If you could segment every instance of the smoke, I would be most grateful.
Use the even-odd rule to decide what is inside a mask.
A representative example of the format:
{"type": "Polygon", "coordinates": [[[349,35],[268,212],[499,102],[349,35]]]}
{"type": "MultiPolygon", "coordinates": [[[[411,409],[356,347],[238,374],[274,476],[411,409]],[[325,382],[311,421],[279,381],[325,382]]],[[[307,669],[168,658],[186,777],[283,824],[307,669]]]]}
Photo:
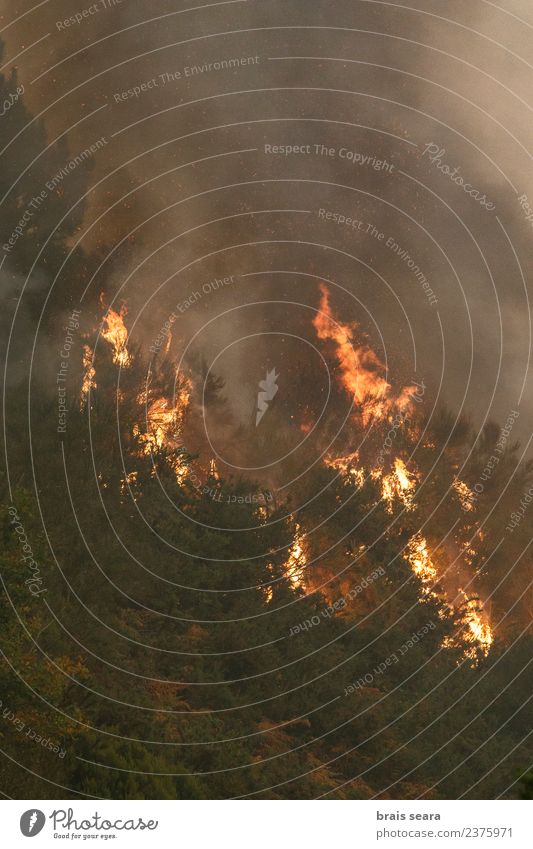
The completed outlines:
{"type": "MultiPolygon", "coordinates": [[[[80,245],[107,258],[86,296],[94,302],[104,287],[110,300],[127,301],[132,343],[147,351],[173,313],[172,355],[202,357],[225,379],[228,402],[238,420],[248,420],[258,381],[269,367],[283,371],[288,356],[274,334],[295,334],[315,343],[312,321],[319,304],[319,282],[329,280],[336,311],[363,327],[394,384],[423,377],[438,398],[471,413],[479,426],[487,416],[502,418],[523,399],[517,433],[525,436],[532,403],[527,376],[529,333],[527,295],[529,230],[516,195],[533,197],[525,150],[529,117],[519,98],[526,97],[527,4],[515,2],[512,14],[484,4],[475,9],[456,2],[415,10],[373,2],[309,3],[305,0],[223,3],[184,12],[167,3],[150,12],[136,4],[99,5],[97,12],[65,25],[73,9],[66,0],[23,17],[4,32],[8,59],[47,33],[47,37],[17,60],[28,106],[43,118],[49,140],[67,131],[71,156],[103,136],[108,144],[95,156],[80,245]],[[496,208],[491,212],[454,182],[446,171],[458,173],[496,208]],[[431,162],[424,150],[432,144],[442,151],[439,162],[431,162]],[[204,291],[214,280],[233,279],[233,283],[204,291]]],[[[4,1],[5,19],[18,17],[4,1]]]]}

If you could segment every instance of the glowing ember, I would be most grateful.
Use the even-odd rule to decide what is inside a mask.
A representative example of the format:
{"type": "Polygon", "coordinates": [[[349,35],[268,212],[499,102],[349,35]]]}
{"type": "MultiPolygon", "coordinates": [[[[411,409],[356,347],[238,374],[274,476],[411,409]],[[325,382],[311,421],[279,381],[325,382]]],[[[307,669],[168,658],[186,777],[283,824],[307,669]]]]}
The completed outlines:
{"type": "Polygon", "coordinates": [[[462,507],[464,511],[472,511],[474,508],[475,497],[473,492],[464,481],[457,478],[455,478],[453,482],[453,487],[457,493],[462,507]]]}
{"type": "Polygon", "coordinates": [[[103,328],[101,332],[102,337],[113,347],[113,362],[125,368],[131,364],[131,357],[126,347],[128,336],[128,332],[124,323],[124,318],[127,313],[126,305],[122,305],[119,313],[111,308],[109,308],[103,320],[103,328]]]}
{"type": "Polygon", "coordinates": [[[288,557],[284,567],[285,573],[294,587],[301,587],[303,583],[303,579],[307,558],[303,545],[304,536],[301,532],[300,524],[296,524],[293,545],[289,548],[288,557]]]}
{"type": "MultiPolygon", "coordinates": [[[[134,471],[127,474],[125,478],[120,481],[120,490],[123,495],[128,492],[132,492],[132,489],[137,482],[138,478],[138,471],[134,471]]],[[[134,494],[133,496],[134,500],[137,500],[134,494]]]]}
{"type": "Polygon", "coordinates": [[[357,344],[353,338],[358,328],[356,323],[344,324],[335,320],[330,305],[328,288],[322,283],[320,286],[321,296],[319,311],[313,321],[319,339],[335,342],[337,359],[340,367],[342,384],[360,409],[362,421],[366,425],[374,418],[381,418],[394,406],[401,411],[408,409],[411,403],[411,397],[414,387],[406,387],[397,399],[391,398],[391,386],[382,375],[385,371],[385,367],[375,352],[366,344],[357,344]]]}
{"type": "MultiPolygon", "coordinates": [[[[273,585],[262,586],[262,591],[268,603],[271,603],[273,598],[273,585]]],[[[273,573],[273,569],[272,564],[268,564],[268,571],[273,573]]]]}
{"type": "Polygon", "coordinates": [[[82,363],[84,372],[81,391],[82,405],[85,403],[88,395],[91,390],[96,388],[97,385],[95,380],[96,372],[93,365],[93,352],[89,345],[84,345],[83,348],[82,363]]]}
{"type": "Polygon", "coordinates": [[[265,506],[259,506],[256,511],[257,516],[261,524],[265,524],[268,518],[268,512],[265,506]]]}

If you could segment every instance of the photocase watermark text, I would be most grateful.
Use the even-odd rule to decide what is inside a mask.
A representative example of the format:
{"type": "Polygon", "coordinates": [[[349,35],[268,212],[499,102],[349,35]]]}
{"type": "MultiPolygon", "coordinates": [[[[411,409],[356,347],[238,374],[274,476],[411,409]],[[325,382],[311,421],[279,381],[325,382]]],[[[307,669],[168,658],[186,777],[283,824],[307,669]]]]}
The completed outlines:
{"type": "Polygon", "coordinates": [[[363,153],[346,147],[335,148],[321,143],[303,144],[268,144],[264,144],[264,153],[268,155],[285,156],[313,156],[344,160],[349,162],[354,166],[370,167],[374,170],[393,174],[394,165],[386,159],[379,159],[375,155],[363,153]]]}
{"type": "Polygon", "coordinates": [[[462,188],[465,193],[474,199],[484,208],[488,211],[494,211],[496,207],[494,203],[487,199],[486,194],[482,194],[479,190],[473,187],[471,183],[467,182],[460,173],[460,166],[456,166],[452,169],[443,159],[447,151],[435,143],[431,142],[427,144],[422,152],[423,157],[427,155],[428,159],[435,168],[450,179],[453,183],[462,188]]]}
{"type": "Polygon", "coordinates": [[[58,396],[58,420],[57,433],[66,433],[66,426],[68,410],[67,403],[67,390],[66,386],[70,360],[71,351],[75,342],[74,332],[79,328],[79,319],[81,315],[81,310],[74,309],[68,319],[64,329],[66,333],[59,355],[61,359],[56,377],[56,381],[58,396]]]}
{"type": "Polygon", "coordinates": [[[31,574],[24,582],[31,594],[35,597],[43,594],[47,592],[43,585],[43,580],[40,569],[34,557],[33,551],[28,539],[27,535],[16,508],[12,506],[7,509],[11,519],[11,524],[14,531],[17,535],[23,554],[21,558],[22,562],[29,570],[31,574]]]}
{"type": "Polygon", "coordinates": [[[124,0],[97,0],[99,1],[76,12],[67,18],[56,21],[55,24],[57,30],[62,31],[74,26],[78,26],[90,18],[102,11],[112,9],[123,4],[124,0]]]}
{"type": "Polygon", "coordinates": [[[166,347],[169,342],[173,325],[178,319],[180,315],[184,315],[191,307],[210,294],[233,284],[235,279],[234,275],[222,278],[217,278],[202,285],[201,289],[193,291],[184,299],[176,304],[174,309],[163,324],[149,350],[152,354],[157,354],[166,347]]]}
{"type": "Polygon", "coordinates": [[[131,99],[137,99],[147,92],[156,89],[161,89],[173,83],[210,73],[225,70],[236,70],[242,67],[260,64],[260,57],[256,56],[234,57],[222,59],[217,61],[191,65],[172,71],[166,71],[156,76],[135,85],[129,89],[113,93],[113,99],[116,103],[125,102],[131,99]]]}

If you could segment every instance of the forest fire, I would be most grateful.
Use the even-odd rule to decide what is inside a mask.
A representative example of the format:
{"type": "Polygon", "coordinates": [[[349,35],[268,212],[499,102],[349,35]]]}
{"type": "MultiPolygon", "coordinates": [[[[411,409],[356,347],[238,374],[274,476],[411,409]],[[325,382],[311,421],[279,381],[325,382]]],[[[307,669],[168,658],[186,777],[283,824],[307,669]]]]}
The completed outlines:
{"type": "MultiPolygon", "coordinates": [[[[13,835],[112,838],[131,827],[155,842],[167,827],[149,802],[198,800],[194,813],[237,800],[308,802],[324,815],[255,821],[247,839],[315,840],[320,826],[334,840],[331,818],[318,800],[344,802],[357,843],[367,831],[383,845],[394,834],[480,836],[494,849],[512,849],[524,841],[525,801],[533,799],[529,661],[533,651],[533,444],[529,359],[533,285],[528,237],[533,191],[528,152],[526,34],[533,2],[419,3],[417,9],[379,2],[317,4],[308,0],[132,3],[118,0],[3,2],[0,83],[2,156],[3,410],[0,720],[2,792],[13,835]]],[[[230,820],[227,841],[243,849],[230,820]]]]}
{"type": "Polygon", "coordinates": [[[135,424],[133,432],[141,444],[146,455],[152,455],[161,450],[169,452],[167,459],[175,473],[179,484],[187,477],[189,467],[183,458],[182,435],[185,415],[190,403],[192,385],[189,379],[178,375],[180,386],[172,403],[165,397],[156,398],[147,404],[146,392],[139,397],[139,402],[146,405],[146,429],[142,430],[139,424],[135,424]]]}
{"type": "Polygon", "coordinates": [[[147,432],[142,434],[138,425],[134,425],[134,433],[138,436],[139,440],[144,446],[144,453],[149,454],[153,453],[159,449],[163,449],[171,441],[175,428],[175,408],[164,398],[159,398],[151,403],[147,410],[146,416],[147,432]]]}
{"type": "MultiPolygon", "coordinates": [[[[321,283],[320,311],[313,321],[319,339],[334,342],[336,358],[340,368],[341,383],[345,391],[352,396],[357,407],[362,425],[366,427],[373,421],[387,419],[392,412],[409,414],[413,400],[420,401],[420,396],[415,387],[407,387],[395,398],[391,386],[384,377],[385,367],[377,355],[366,343],[358,343],[353,340],[358,328],[356,323],[341,323],[333,317],[328,287],[321,283]]],[[[381,464],[369,468],[367,472],[360,461],[359,451],[338,457],[327,456],[325,464],[337,470],[347,482],[362,488],[367,475],[378,484],[388,513],[394,514],[394,501],[399,500],[407,510],[412,511],[416,508],[415,500],[420,474],[411,458],[409,470],[400,455],[393,458],[390,471],[386,472],[381,464]]],[[[434,588],[438,584],[439,574],[431,555],[426,537],[418,531],[409,539],[404,557],[420,581],[423,595],[440,599],[445,609],[451,610],[458,605],[450,605],[443,590],[434,588]]],[[[486,655],[492,642],[492,635],[488,619],[479,599],[467,599],[465,621],[468,625],[467,641],[480,648],[486,655]]],[[[475,510],[473,493],[465,482],[457,478],[452,482],[464,512],[475,510]]],[[[401,419],[401,428],[410,433],[413,425],[409,418],[401,419]]],[[[470,547],[462,551],[467,563],[471,564],[468,557],[473,551],[470,547]]],[[[295,552],[299,552],[297,535],[295,537],[295,552]]],[[[474,647],[465,651],[475,657],[474,647]]],[[[287,566],[293,563],[290,557],[287,566]]]]}
{"type": "Polygon", "coordinates": [[[330,302],[329,290],[325,284],[320,284],[321,297],[319,309],[313,323],[319,339],[333,342],[336,349],[336,356],[341,372],[341,381],[345,389],[353,398],[365,426],[369,424],[373,418],[383,418],[393,407],[403,412],[409,408],[414,387],[406,387],[397,398],[392,397],[392,387],[384,377],[385,367],[375,352],[365,343],[356,343],[353,338],[359,327],[354,323],[341,323],[334,318],[330,302]]]}
{"type": "Polygon", "coordinates": [[[461,589],[461,594],[465,600],[465,619],[470,633],[466,632],[465,639],[473,644],[473,648],[466,651],[467,656],[474,658],[476,657],[476,648],[480,648],[484,655],[487,655],[493,642],[493,633],[489,622],[480,599],[476,597],[470,597],[461,589]]]}
{"type": "MultiPolygon", "coordinates": [[[[384,367],[379,358],[367,344],[353,344],[353,335],[357,328],[356,324],[341,324],[333,318],[327,286],[321,285],[321,311],[312,322],[320,339],[334,342],[336,359],[340,367],[342,387],[354,399],[362,425],[366,426],[372,421],[387,421],[392,412],[407,413],[417,390],[409,386],[394,398],[391,386],[383,376],[384,367]]],[[[172,401],[162,393],[155,398],[149,384],[136,400],[145,408],[144,425],[134,424],[133,431],[143,455],[154,456],[161,451],[174,473],[178,484],[182,485],[190,473],[190,464],[183,446],[184,426],[193,387],[190,379],[179,373],[176,377],[177,391],[172,401]]],[[[363,488],[367,477],[376,483],[388,514],[393,515],[396,501],[409,511],[416,509],[416,494],[421,476],[411,457],[408,465],[400,455],[395,456],[384,466],[382,456],[378,465],[364,467],[359,450],[355,450],[343,456],[327,455],[324,461],[327,466],[336,470],[347,485],[363,488]]],[[[404,555],[412,571],[420,579],[422,596],[439,599],[445,610],[460,609],[466,626],[465,654],[475,659],[478,647],[486,654],[492,643],[492,633],[480,599],[467,597],[461,590],[462,599],[450,604],[442,587],[438,586],[439,574],[430,552],[426,536],[419,532],[410,537],[404,555]]],[[[128,333],[124,320],[127,310],[123,304],[119,313],[110,308],[105,315],[102,336],[113,348],[113,363],[121,367],[131,366],[133,361],[127,349],[128,333]]],[[[284,566],[284,573],[294,588],[305,588],[304,572],[308,561],[302,526],[295,522],[293,539],[284,566]]],[[[81,398],[86,398],[91,388],[97,387],[92,349],[86,344],[83,354],[84,375],[81,398]]],[[[452,484],[464,510],[474,510],[472,494],[466,483],[456,478],[452,484]]],[[[219,475],[215,460],[211,459],[205,474],[218,481],[219,475]]],[[[399,426],[409,432],[413,423],[404,416],[398,416],[399,426]]],[[[136,477],[124,481],[124,486],[135,483],[136,477]]],[[[270,602],[273,593],[270,587],[267,593],[270,602]]]]}
{"type": "MultiPolygon", "coordinates": [[[[146,409],[145,428],[136,423],[133,427],[133,433],[141,445],[144,455],[153,455],[158,451],[167,451],[167,460],[175,472],[178,483],[182,483],[188,473],[188,464],[184,462],[181,438],[185,414],[190,402],[192,387],[190,379],[178,373],[176,381],[178,387],[174,400],[170,401],[164,396],[150,399],[148,387],[141,392],[137,400],[146,409]]],[[[123,368],[132,366],[132,358],[127,349],[128,332],[124,320],[128,310],[124,303],[118,312],[109,307],[103,319],[104,328],[100,334],[113,348],[113,362],[123,368]]],[[[84,375],[82,387],[82,397],[86,396],[90,388],[96,388],[95,377],[96,373],[92,363],[92,352],[89,346],[85,346],[83,358],[84,375]]],[[[104,307],[104,296],[102,292],[100,303],[104,307]]]]}
{"type": "Polygon", "coordinates": [[[406,557],[413,571],[420,579],[422,583],[422,592],[427,595],[436,595],[433,588],[437,580],[437,571],[433,563],[428,549],[427,540],[420,534],[416,534],[408,542],[406,557]]]}
{"type": "MultiPolygon", "coordinates": [[[[103,328],[101,332],[102,337],[113,347],[113,362],[123,368],[127,368],[131,363],[131,357],[126,346],[128,338],[128,332],[124,323],[124,318],[127,313],[126,305],[122,305],[119,313],[109,307],[103,319],[103,328]]],[[[100,299],[103,306],[103,294],[100,299]]]]}
{"type": "MultiPolygon", "coordinates": [[[[473,645],[465,650],[466,656],[476,659],[476,648],[480,648],[486,656],[493,641],[492,632],[487,615],[479,598],[468,598],[462,590],[461,595],[466,601],[466,605],[456,602],[450,604],[443,589],[438,586],[439,574],[431,555],[426,537],[421,533],[416,533],[409,539],[404,556],[414,574],[420,579],[422,595],[439,600],[445,609],[452,611],[456,608],[462,608],[468,629],[465,636],[465,641],[473,645]]],[[[370,477],[381,484],[382,497],[390,514],[394,512],[394,501],[397,497],[409,511],[415,508],[414,496],[419,478],[417,474],[408,471],[403,460],[396,456],[391,473],[384,475],[381,468],[370,469],[370,477]]],[[[329,467],[337,469],[345,477],[346,482],[361,487],[366,477],[365,469],[357,463],[359,457],[358,452],[353,452],[345,457],[325,459],[329,467]]],[[[300,538],[295,534],[295,555],[300,552],[300,538]]],[[[286,567],[293,563],[290,557],[286,567]]],[[[444,647],[455,645],[452,641],[444,647]]]]}
{"type": "Polygon", "coordinates": [[[324,460],[326,466],[334,469],[347,476],[349,482],[353,483],[360,487],[363,486],[365,479],[365,471],[363,467],[359,465],[359,452],[356,451],[344,457],[335,458],[330,455],[326,456],[324,460]]]}
{"type": "Polygon", "coordinates": [[[382,477],[382,491],[383,497],[388,503],[388,510],[392,513],[392,503],[394,497],[398,497],[408,509],[412,509],[413,505],[413,497],[415,490],[416,477],[411,473],[407,469],[404,462],[400,457],[396,457],[393,466],[391,473],[382,477]]]}
{"type": "MultiPolygon", "coordinates": [[[[418,477],[413,473],[407,470],[405,463],[400,457],[396,457],[390,474],[384,475],[382,468],[375,468],[370,471],[370,476],[373,480],[381,482],[382,497],[387,503],[387,511],[393,513],[393,502],[396,497],[400,499],[409,510],[413,508],[413,498],[418,477]]],[[[363,466],[359,464],[359,452],[355,451],[343,457],[327,456],[324,461],[327,466],[335,469],[347,477],[349,481],[362,488],[367,474],[363,466]]]]}
{"type": "MultiPolygon", "coordinates": [[[[439,574],[431,555],[426,537],[420,533],[415,533],[408,541],[404,557],[415,575],[421,580],[422,595],[440,600],[445,610],[461,609],[467,628],[464,637],[465,642],[472,645],[463,650],[465,655],[475,660],[477,656],[476,650],[480,649],[486,656],[493,641],[492,632],[487,615],[479,598],[470,598],[461,590],[462,599],[466,599],[466,604],[459,602],[449,603],[443,589],[438,586],[439,574]]],[[[384,476],[382,468],[371,469],[368,476],[381,485],[382,498],[386,503],[387,513],[394,514],[394,500],[398,498],[408,510],[415,510],[414,498],[420,474],[409,471],[401,457],[396,457],[393,462],[391,471],[384,476]]],[[[337,458],[327,457],[325,461],[328,466],[337,470],[344,476],[346,481],[359,487],[363,486],[367,473],[359,463],[359,451],[337,458]]],[[[298,525],[294,545],[285,569],[294,568],[294,563],[301,554],[301,537],[298,525]]],[[[470,490],[465,483],[460,491],[470,504],[468,497],[470,490]]],[[[451,641],[443,643],[444,647],[455,647],[457,643],[451,641]]],[[[462,552],[465,556],[472,549],[466,549],[462,552]]]]}
{"type": "Polygon", "coordinates": [[[285,563],[284,568],[285,573],[294,587],[302,588],[304,581],[304,573],[307,562],[307,558],[303,544],[304,535],[302,534],[300,525],[296,523],[293,542],[288,552],[288,557],[285,563]]]}

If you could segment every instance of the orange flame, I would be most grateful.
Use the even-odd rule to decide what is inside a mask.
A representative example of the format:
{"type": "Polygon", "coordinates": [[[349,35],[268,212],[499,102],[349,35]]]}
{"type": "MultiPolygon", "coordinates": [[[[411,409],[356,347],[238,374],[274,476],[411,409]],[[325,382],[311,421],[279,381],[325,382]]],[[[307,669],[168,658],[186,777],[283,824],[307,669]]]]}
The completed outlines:
{"type": "Polygon", "coordinates": [[[382,491],[383,497],[388,503],[388,510],[392,513],[392,503],[395,496],[400,498],[407,508],[411,508],[413,500],[416,478],[412,473],[408,471],[403,461],[400,457],[396,457],[394,461],[394,467],[392,472],[382,478],[382,491]]]}
{"type": "Polygon", "coordinates": [[[408,409],[411,403],[410,393],[414,392],[414,387],[406,387],[396,399],[391,397],[392,387],[382,375],[386,369],[377,354],[365,343],[358,344],[352,339],[357,329],[357,323],[344,324],[335,320],[331,309],[329,291],[326,285],[320,284],[321,297],[319,310],[313,321],[319,339],[333,341],[336,346],[336,355],[340,366],[342,383],[347,392],[354,397],[354,401],[361,410],[361,417],[364,425],[368,424],[372,418],[382,418],[393,406],[402,411],[408,409]]]}
{"type": "MultiPolygon", "coordinates": [[[[297,523],[295,525],[293,542],[288,551],[288,556],[283,568],[286,576],[294,588],[299,588],[303,587],[304,581],[304,573],[307,562],[307,555],[303,546],[304,535],[301,531],[301,526],[297,523]]],[[[270,604],[273,598],[273,585],[268,585],[263,588],[266,599],[270,604]]],[[[260,511],[265,511],[260,514],[260,521],[267,518],[267,511],[263,508],[259,508],[260,511]]],[[[268,569],[272,574],[273,571],[272,564],[269,564],[268,569]]]]}
{"type": "Polygon", "coordinates": [[[284,567],[285,573],[294,587],[301,587],[303,584],[303,579],[306,563],[307,565],[307,556],[303,544],[304,536],[301,531],[300,525],[296,523],[293,543],[289,549],[288,553],[288,557],[284,567]]]}
{"type": "MultiPolygon", "coordinates": [[[[430,552],[427,539],[420,533],[416,533],[408,541],[404,556],[414,574],[421,580],[423,596],[439,600],[440,608],[439,615],[443,618],[449,613],[459,609],[461,602],[449,603],[447,594],[442,588],[437,586],[439,574],[430,552]]],[[[461,595],[466,601],[463,617],[467,629],[461,640],[446,638],[443,643],[444,648],[461,647],[465,655],[475,661],[478,648],[487,655],[493,642],[493,637],[488,615],[481,601],[477,598],[468,597],[461,589],[461,595]]],[[[407,509],[414,509],[414,496],[421,474],[408,470],[401,457],[396,457],[391,472],[384,476],[382,468],[371,468],[369,474],[370,478],[381,482],[382,497],[387,504],[387,511],[393,513],[393,500],[396,496],[404,503],[407,509]]],[[[331,468],[335,468],[343,475],[347,483],[353,482],[362,487],[366,476],[365,469],[358,464],[359,456],[357,451],[342,457],[335,458],[327,456],[324,463],[331,468]]],[[[472,561],[469,555],[474,555],[475,551],[471,546],[463,551],[464,559],[471,565],[472,561]]],[[[458,489],[459,496],[464,496],[467,500],[471,491],[465,484],[458,489]]],[[[301,551],[301,542],[297,534],[295,541],[300,547],[293,548],[293,554],[297,557],[301,551]]],[[[291,556],[286,565],[292,564],[291,556]]]]}
{"type": "Polygon", "coordinates": [[[103,328],[101,332],[102,337],[113,347],[113,362],[126,369],[131,363],[131,358],[126,346],[128,337],[128,332],[124,323],[124,318],[127,313],[126,305],[122,304],[119,312],[109,308],[103,320],[103,328]]]}
{"type": "MultiPolygon", "coordinates": [[[[153,454],[162,449],[166,449],[171,452],[176,452],[176,456],[169,457],[169,461],[176,474],[177,479],[180,484],[187,476],[189,468],[188,464],[184,462],[181,440],[185,415],[189,406],[192,387],[190,379],[182,379],[182,384],[172,404],[164,397],[153,400],[148,406],[146,414],[146,431],[142,432],[138,424],[134,426],[134,433],[138,438],[143,447],[143,452],[147,455],[153,454]]],[[[146,403],[146,392],[139,397],[140,402],[146,403]]]]}
{"type": "MultiPolygon", "coordinates": [[[[466,601],[466,606],[465,619],[470,632],[466,637],[467,641],[474,643],[476,646],[482,650],[483,654],[487,655],[493,642],[493,633],[486,613],[480,600],[474,597],[469,597],[462,589],[461,592],[466,601]]],[[[467,656],[475,657],[475,648],[471,651],[466,651],[467,656]]]]}
{"type": "Polygon", "coordinates": [[[409,540],[407,548],[407,559],[413,571],[420,579],[423,585],[423,592],[427,595],[435,595],[431,588],[437,580],[437,571],[433,563],[428,549],[427,540],[420,534],[416,534],[409,540]]]}
{"type": "Polygon", "coordinates": [[[344,457],[333,458],[331,455],[325,457],[324,461],[327,466],[336,470],[347,477],[347,482],[353,483],[359,487],[363,487],[365,480],[365,471],[363,467],[358,464],[360,452],[356,451],[344,457]]]}

